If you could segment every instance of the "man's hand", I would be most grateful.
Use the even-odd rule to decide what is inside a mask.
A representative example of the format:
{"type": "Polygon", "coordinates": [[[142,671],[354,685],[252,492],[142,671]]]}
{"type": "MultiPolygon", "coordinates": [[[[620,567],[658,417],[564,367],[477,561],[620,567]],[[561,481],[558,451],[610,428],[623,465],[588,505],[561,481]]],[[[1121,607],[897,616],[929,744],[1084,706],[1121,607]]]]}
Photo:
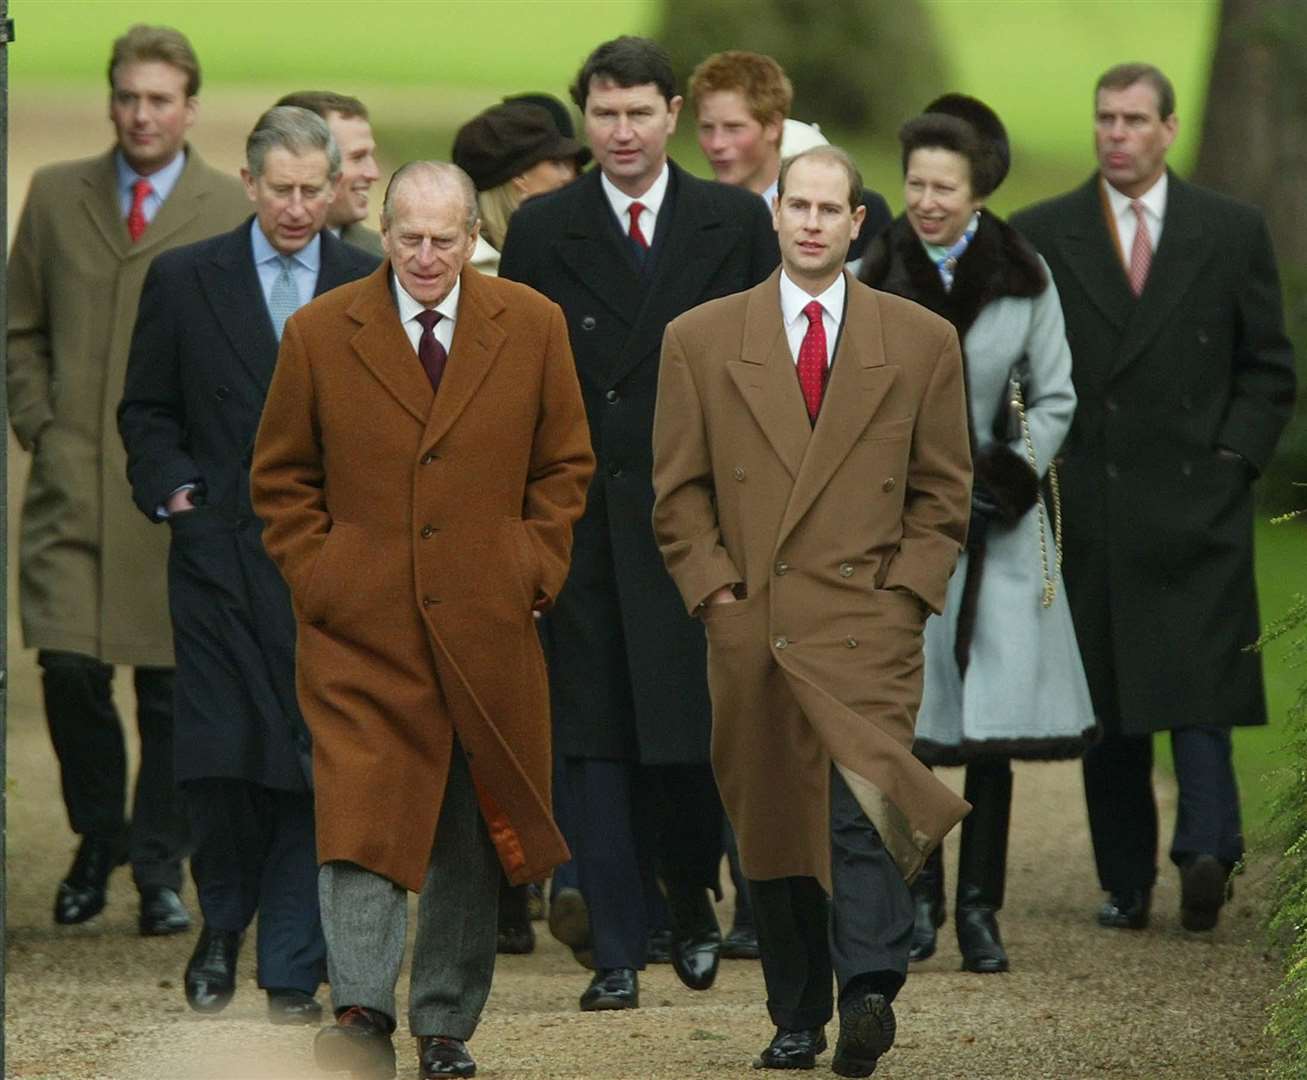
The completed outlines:
{"type": "Polygon", "coordinates": [[[703,607],[737,602],[737,598],[734,590],[736,586],[730,585],[721,587],[715,591],[703,602],[703,607]]]}
{"type": "Polygon", "coordinates": [[[191,498],[194,488],[188,487],[175,492],[170,496],[165,504],[165,509],[169,516],[194,509],[195,505],[191,498]]]}

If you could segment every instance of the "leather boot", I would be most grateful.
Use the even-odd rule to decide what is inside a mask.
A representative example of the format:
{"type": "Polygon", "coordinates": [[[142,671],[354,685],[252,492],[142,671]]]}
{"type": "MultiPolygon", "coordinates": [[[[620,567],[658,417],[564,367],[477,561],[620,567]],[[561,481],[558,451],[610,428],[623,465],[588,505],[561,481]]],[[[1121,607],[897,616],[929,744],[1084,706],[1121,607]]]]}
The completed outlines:
{"type": "Polygon", "coordinates": [[[909,961],[922,961],[932,956],[936,950],[937,937],[936,930],[945,922],[944,872],[942,846],[937,846],[928,858],[911,887],[915,918],[908,957],[909,961]]]}
{"type": "Polygon", "coordinates": [[[989,759],[972,762],[966,769],[965,797],[974,807],[963,821],[955,918],[955,923],[963,970],[978,973],[994,973],[1008,971],[1009,963],[998,929],[996,914],[1003,905],[1012,785],[1011,763],[1006,759],[989,759]]]}

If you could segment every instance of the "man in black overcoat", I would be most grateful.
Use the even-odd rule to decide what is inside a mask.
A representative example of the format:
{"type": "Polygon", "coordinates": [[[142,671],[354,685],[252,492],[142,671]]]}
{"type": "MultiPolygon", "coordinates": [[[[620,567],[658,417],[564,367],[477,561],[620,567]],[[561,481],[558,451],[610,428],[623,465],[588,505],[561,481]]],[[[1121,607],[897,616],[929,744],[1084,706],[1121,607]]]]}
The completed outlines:
{"type": "Polygon", "coordinates": [[[688,617],[659,555],[652,531],[652,427],[662,334],[668,321],[697,304],[754,286],[772,272],[780,257],[765,205],[749,191],[694,179],[667,158],[666,147],[681,106],[669,60],[657,44],[627,36],[602,44],[586,59],[573,90],[598,167],[567,187],[524,204],[512,218],[499,273],[537,289],[561,305],[567,319],[598,465],[584,516],[575,528],[571,575],[543,627],[550,670],[556,753],[564,755],[578,819],[576,844],[582,890],[590,912],[595,976],[581,1000],[582,1009],[629,1008],[638,1004],[637,971],[645,966],[650,917],[644,893],[653,868],[666,889],[673,938],[672,963],[687,986],[705,990],[715,977],[720,937],[707,890],[717,888],[722,813],[709,762],[710,716],[703,630],[688,617]]]}
{"type": "Polygon", "coordinates": [[[251,450],[286,317],[313,296],[373,271],[378,259],[339,241],[322,229],[340,172],[339,152],[323,119],[300,108],[275,108],[264,115],[249,137],[242,176],[256,215],[230,232],[169,252],[152,263],[144,284],[118,417],[134,500],[150,520],[167,522],[171,530],[168,578],[176,657],[175,773],[190,813],[195,847],[191,862],[205,925],[185,972],[185,997],[196,1011],[218,1012],[234,994],[236,962],[244,930],[259,911],[258,982],[268,993],[269,1015],[274,1022],[316,1022],[322,1011],[313,997],[324,973],[325,947],[319,920],[309,736],[297,705],[295,686],[295,624],[283,579],[262,548],[260,523],[251,510],[248,474],[251,450]]]}
{"type": "Polygon", "coordinates": [[[1253,482],[1266,465],[1292,409],[1295,387],[1292,351],[1284,333],[1279,282],[1268,232],[1260,211],[1183,181],[1167,169],[1164,158],[1178,130],[1173,91],[1164,74],[1147,64],[1125,64],[1105,72],[1095,90],[1095,135],[1099,172],[1082,187],[1011,218],[1049,262],[1063,303],[1078,406],[1060,466],[1065,522],[1065,580],[1103,739],[1083,759],[1086,796],[1098,875],[1109,896],[1097,918],[1105,927],[1144,928],[1157,869],[1158,822],[1151,781],[1153,733],[1170,729],[1180,798],[1170,856],[1180,872],[1182,925],[1191,930],[1212,929],[1229,890],[1228,875],[1243,853],[1238,796],[1231,759],[1231,727],[1267,722],[1260,657],[1246,651],[1259,629],[1253,570],[1253,482]]]}

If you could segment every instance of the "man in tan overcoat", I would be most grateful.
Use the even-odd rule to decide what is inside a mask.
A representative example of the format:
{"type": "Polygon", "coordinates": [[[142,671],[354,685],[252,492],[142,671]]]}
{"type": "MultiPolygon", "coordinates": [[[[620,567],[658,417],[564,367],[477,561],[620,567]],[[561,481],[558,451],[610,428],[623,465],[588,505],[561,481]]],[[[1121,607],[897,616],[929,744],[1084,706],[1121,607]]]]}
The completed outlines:
{"type": "Polygon", "coordinates": [[[254,509],[265,523],[264,544],[285,577],[298,618],[297,682],[300,704],[313,737],[320,896],[336,1025],[320,1031],[315,1053],[322,1068],[373,1076],[394,1076],[395,985],[403,958],[407,890],[421,893],[408,1012],[424,1076],[470,1075],[475,1066],[464,1044],[476,1028],[494,970],[500,866],[514,884],[542,879],[569,855],[550,813],[551,748],[546,675],[532,614],[551,605],[567,574],[574,525],[595,463],[561,309],[525,286],[484,276],[465,264],[478,239],[476,191],[464,172],[444,163],[416,162],[394,175],[383,204],[382,233],[388,258],[373,275],[323,295],[288,320],[256,443],[251,481],[254,509]]]}
{"type": "Polygon", "coordinates": [[[770,1012],[778,1031],[755,1065],[761,1068],[809,1068],[826,1046],[824,1026],[833,1014],[831,969],[839,981],[841,1029],[832,1067],[842,1076],[867,1076],[894,1039],[892,1000],[904,981],[914,913],[906,882],[968,807],[910,754],[922,683],[922,631],[927,611],[941,609],[947,582],[966,534],[971,474],[959,344],[949,324],[915,305],[864,287],[843,271],[844,254],[863,221],[861,177],[845,153],[822,146],[789,159],[781,172],[774,214],[783,267],[755,289],[700,306],[669,324],[664,342],[654,437],[655,533],[687,608],[702,619],[708,637],[714,767],[753,898],[770,1012]]]}
{"type": "Polygon", "coordinates": [[[166,27],[135,26],[115,41],[111,55],[109,116],[116,133],[116,146],[97,157],[47,166],[35,174],[17,228],[8,270],[8,391],[11,422],[18,442],[33,455],[21,516],[20,605],[25,645],[39,650],[46,712],[57,757],[70,824],[82,841],[54,902],[56,923],[82,923],[103,909],[109,872],[129,857],[141,897],[140,932],[169,934],[190,926],[178,896],[187,829],[173,783],[172,740],[173,652],[166,593],[167,538],[135,512],[113,414],[122,393],[130,339],[146,269],[159,253],[230,229],[246,216],[248,206],[240,182],[209,167],[184,140],[196,116],[199,62],[183,34],[166,27]],[[134,666],[141,753],[130,826],[125,818],[126,759],[122,726],[110,694],[114,665],[134,666]]]}

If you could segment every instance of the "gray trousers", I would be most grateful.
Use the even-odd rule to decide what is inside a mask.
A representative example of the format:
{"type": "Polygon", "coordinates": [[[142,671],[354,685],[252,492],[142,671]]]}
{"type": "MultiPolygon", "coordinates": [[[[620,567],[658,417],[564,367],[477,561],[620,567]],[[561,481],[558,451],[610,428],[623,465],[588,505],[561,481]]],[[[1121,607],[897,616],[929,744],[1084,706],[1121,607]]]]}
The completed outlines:
{"type": "MultiPolygon", "coordinates": [[[[473,1035],[489,992],[496,958],[497,916],[500,864],[480,811],[465,755],[455,738],[447,786],[428,872],[419,896],[418,919],[410,982],[409,1029],[414,1036],[441,1035],[466,1040],[473,1035]]],[[[395,988],[402,965],[407,927],[407,893],[402,887],[353,863],[337,861],[324,864],[319,871],[319,893],[333,1006],[339,1012],[351,1006],[363,1006],[396,1017],[395,988]]]]}

